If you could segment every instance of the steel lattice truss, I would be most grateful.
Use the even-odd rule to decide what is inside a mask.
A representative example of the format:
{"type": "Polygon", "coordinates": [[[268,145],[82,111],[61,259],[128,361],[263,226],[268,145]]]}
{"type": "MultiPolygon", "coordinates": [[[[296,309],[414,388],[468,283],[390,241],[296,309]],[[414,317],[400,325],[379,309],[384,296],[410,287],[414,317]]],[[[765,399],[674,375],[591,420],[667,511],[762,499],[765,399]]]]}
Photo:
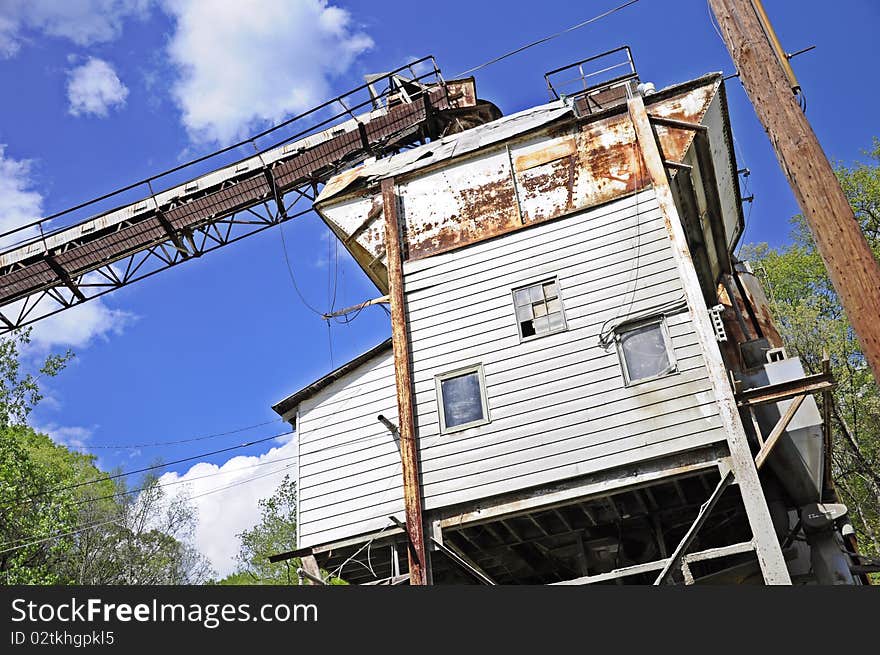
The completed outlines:
{"type": "Polygon", "coordinates": [[[0,254],[0,335],[32,323],[299,216],[310,211],[320,185],[335,174],[370,157],[379,157],[458,129],[463,125],[497,117],[495,107],[476,99],[472,79],[446,83],[430,56],[387,74],[375,77],[367,84],[250,139],[69,210],[3,234],[0,238],[24,238],[0,254]],[[254,148],[255,154],[169,188],[166,176],[247,144],[254,148]],[[72,214],[141,187],[149,193],[146,198],[73,223],[72,214]],[[302,118],[309,126],[267,149],[258,150],[256,140],[302,118]],[[430,62],[432,71],[418,76],[416,67],[430,62]],[[154,193],[153,182],[165,184],[165,189],[154,193]],[[55,228],[60,219],[68,224],[55,228]]]}
{"type": "MultiPolygon", "coordinates": [[[[279,208],[273,209],[269,197],[262,203],[186,231],[182,238],[169,236],[123,258],[103,265],[75,278],[69,278],[61,284],[49,287],[3,307],[0,313],[0,334],[25,326],[153,275],[171,267],[197,258],[204,254],[308,213],[316,195],[317,184],[310,184],[291,191],[285,195],[279,208]]],[[[120,223],[120,229],[132,226],[120,223]]]]}

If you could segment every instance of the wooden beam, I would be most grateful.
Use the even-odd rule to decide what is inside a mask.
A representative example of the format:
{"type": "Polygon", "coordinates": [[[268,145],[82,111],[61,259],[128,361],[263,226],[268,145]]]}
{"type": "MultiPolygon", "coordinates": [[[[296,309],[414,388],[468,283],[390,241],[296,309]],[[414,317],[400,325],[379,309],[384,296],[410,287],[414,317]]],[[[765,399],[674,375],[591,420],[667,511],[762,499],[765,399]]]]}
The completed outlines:
{"type": "Polygon", "coordinates": [[[299,571],[312,585],[326,585],[327,583],[323,579],[320,568],[314,555],[306,555],[301,558],[301,567],[299,571]]]}
{"type": "Polygon", "coordinates": [[[762,468],[767,458],[784,432],[787,428],[795,414],[801,406],[807,395],[799,395],[790,404],[771,432],[762,446],[756,457],[755,462],[758,469],[762,468]]]}
{"type": "Polygon", "coordinates": [[[487,573],[463,551],[459,548],[450,540],[442,541],[432,538],[434,545],[469,574],[483,584],[491,586],[496,586],[497,584],[493,578],[487,573]]]}
{"type": "Polygon", "coordinates": [[[420,479],[418,446],[416,441],[414,411],[412,399],[412,369],[403,280],[403,258],[398,215],[398,201],[393,178],[385,178],[381,184],[385,225],[386,262],[388,274],[393,348],[402,470],[404,503],[406,516],[406,528],[409,541],[409,568],[411,585],[427,585],[427,567],[420,479]]]}
{"type": "MultiPolygon", "coordinates": [[[[634,575],[660,570],[667,564],[669,558],[664,558],[659,560],[630,566],[614,570],[606,573],[582,577],[555,583],[553,585],[585,585],[628,577],[634,575]]],[[[755,548],[753,543],[749,541],[722,547],[709,549],[686,556],[687,562],[703,561],[751,551],[755,548]]]]}
{"type": "Polygon", "coordinates": [[[862,232],[858,221],[810,124],[798,103],[786,70],[787,60],[776,52],[762,25],[762,20],[752,0],[708,0],[741,81],[769,138],[783,172],[787,178],[806,220],[840,301],[858,337],[862,349],[876,379],[880,380],[880,279],[880,267],[862,232]]]}
{"type": "Polygon", "coordinates": [[[722,476],[710,497],[701,507],[696,518],[667,561],[660,573],[654,581],[653,585],[661,585],[673,568],[677,566],[695,538],[724,492],[734,479],[733,473],[729,471],[726,475],[722,476]]]}
{"type": "Polygon", "coordinates": [[[816,374],[797,379],[766,385],[742,391],[736,395],[738,406],[743,407],[754,406],[774,402],[779,402],[808,393],[824,392],[833,388],[834,384],[832,374],[826,373],[816,374]]]}
{"type": "Polygon", "coordinates": [[[730,383],[727,369],[722,358],[684,232],[684,228],[677,209],[654,131],[647,114],[642,97],[638,95],[627,101],[629,115],[633,124],[638,145],[653,187],[667,230],[694,330],[704,357],[706,369],[730,452],[731,465],[742,494],[743,502],[755,540],[756,550],[764,579],[767,584],[792,584],[778,541],[730,383]]]}

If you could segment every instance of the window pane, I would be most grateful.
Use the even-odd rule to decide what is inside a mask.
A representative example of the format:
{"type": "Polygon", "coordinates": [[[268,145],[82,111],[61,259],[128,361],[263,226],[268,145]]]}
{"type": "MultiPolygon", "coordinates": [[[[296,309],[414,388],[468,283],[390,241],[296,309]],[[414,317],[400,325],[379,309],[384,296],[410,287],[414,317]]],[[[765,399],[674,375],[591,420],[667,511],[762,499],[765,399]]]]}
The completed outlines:
{"type": "Polygon", "coordinates": [[[532,306],[530,304],[523,306],[517,306],[516,311],[517,318],[519,322],[523,322],[529,320],[531,320],[534,316],[532,309],[532,306]]]}
{"type": "Polygon", "coordinates": [[[479,375],[476,371],[441,381],[441,393],[446,427],[449,428],[484,419],[479,375]]]}
{"type": "Polygon", "coordinates": [[[534,321],[534,329],[537,334],[546,334],[549,330],[549,321],[547,317],[543,317],[541,318],[536,318],[534,321]]]}
{"type": "Polygon", "coordinates": [[[626,331],[620,335],[620,342],[630,381],[632,382],[661,375],[671,369],[671,362],[660,324],[652,324],[626,331]]]}
{"type": "Polygon", "coordinates": [[[539,336],[566,329],[562,303],[559,293],[558,282],[554,279],[539,282],[527,288],[515,290],[513,294],[516,316],[521,338],[528,338],[539,336]],[[551,318],[552,313],[557,315],[551,318]]]}

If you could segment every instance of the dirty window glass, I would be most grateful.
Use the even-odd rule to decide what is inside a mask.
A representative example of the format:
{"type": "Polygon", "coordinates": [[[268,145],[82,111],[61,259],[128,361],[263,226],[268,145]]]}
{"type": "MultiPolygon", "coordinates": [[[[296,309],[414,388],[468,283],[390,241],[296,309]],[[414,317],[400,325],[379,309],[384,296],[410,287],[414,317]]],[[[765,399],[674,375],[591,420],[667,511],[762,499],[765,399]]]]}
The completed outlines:
{"type": "Polygon", "coordinates": [[[625,369],[627,381],[631,384],[640,381],[658,377],[671,372],[675,369],[668,339],[662,320],[651,323],[620,330],[618,336],[619,352],[625,369]]]}
{"type": "Polygon", "coordinates": [[[479,371],[473,371],[464,374],[442,379],[440,383],[440,394],[442,398],[445,425],[446,429],[485,420],[485,415],[479,371]]]}
{"type": "Polygon", "coordinates": [[[516,289],[513,293],[516,317],[520,335],[524,339],[554,333],[565,329],[566,325],[561,301],[559,297],[557,281],[553,279],[544,281],[521,289],[516,289]]]}

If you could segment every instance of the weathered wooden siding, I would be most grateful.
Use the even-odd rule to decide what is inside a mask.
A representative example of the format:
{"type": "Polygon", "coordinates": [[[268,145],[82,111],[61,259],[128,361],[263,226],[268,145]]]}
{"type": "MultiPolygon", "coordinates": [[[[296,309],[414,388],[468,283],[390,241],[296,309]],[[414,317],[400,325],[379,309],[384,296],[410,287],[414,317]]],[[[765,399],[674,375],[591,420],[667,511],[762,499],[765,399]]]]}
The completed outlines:
{"type": "MultiPolygon", "coordinates": [[[[417,418],[426,509],[434,509],[693,448],[724,439],[699,346],[686,310],[667,317],[679,373],[628,388],[624,384],[616,350],[599,347],[598,336],[603,323],[683,297],[665,226],[651,189],[598,207],[448,253],[404,264],[413,354],[417,418]],[[490,423],[452,434],[440,435],[434,376],[478,361],[485,366],[490,423]],[[520,344],[510,289],[557,274],[569,330],[520,344]]],[[[300,546],[307,546],[383,529],[391,513],[403,517],[400,459],[396,445],[376,418],[378,413],[396,421],[392,356],[387,351],[300,405],[300,546]]]]}
{"type": "Polygon", "coordinates": [[[299,409],[298,437],[299,442],[298,545],[302,548],[386,527],[390,513],[403,519],[402,481],[398,444],[376,417],[381,413],[396,425],[397,413],[392,354],[389,349],[302,403],[299,409]],[[378,482],[370,473],[377,467],[383,474],[378,482]]]}
{"type": "MultiPolygon", "coordinates": [[[[667,317],[679,370],[677,374],[625,388],[615,348],[604,350],[597,342],[603,322],[683,298],[665,227],[651,190],[567,217],[445,254],[405,264],[425,502],[427,509],[473,500],[724,440],[702,357],[687,311],[667,317]],[[476,362],[485,367],[490,423],[452,434],[440,435],[434,376],[476,362]],[[568,324],[568,331],[519,343],[510,289],[557,274],[568,324]]],[[[370,479],[379,486],[385,473],[375,469],[370,479]]]]}

